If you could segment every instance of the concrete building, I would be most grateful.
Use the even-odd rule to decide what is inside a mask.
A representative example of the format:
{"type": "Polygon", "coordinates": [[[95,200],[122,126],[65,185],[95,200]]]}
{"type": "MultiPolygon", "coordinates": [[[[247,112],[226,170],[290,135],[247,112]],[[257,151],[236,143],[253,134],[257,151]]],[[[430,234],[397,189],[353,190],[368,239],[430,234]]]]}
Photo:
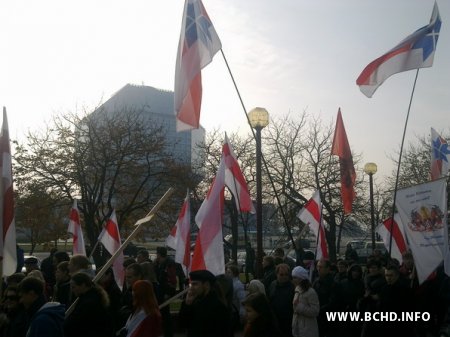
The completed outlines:
{"type": "Polygon", "coordinates": [[[176,117],[173,106],[174,93],[170,91],[158,89],[148,86],[127,84],[117,92],[101,106],[98,110],[102,109],[108,113],[113,113],[119,111],[140,111],[149,118],[149,122],[161,124],[166,130],[166,135],[168,144],[173,150],[174,157],[181,162],[192,165],[198,160],[198,153],[196,149],[197,143],[204,142],[205,134],[205,130],[203,127],[188,131],[176,132],[176,117]]]}

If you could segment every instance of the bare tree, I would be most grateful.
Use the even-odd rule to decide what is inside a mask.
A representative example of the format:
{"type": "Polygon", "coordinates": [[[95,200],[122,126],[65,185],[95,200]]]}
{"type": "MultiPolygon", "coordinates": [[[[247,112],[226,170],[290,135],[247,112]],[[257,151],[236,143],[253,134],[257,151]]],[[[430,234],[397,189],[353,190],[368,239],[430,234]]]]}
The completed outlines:
{"type": "MultiPolygon", "coordinates": [[[[85,114],[81,116],[70,113],[54,117],[51,124],[41,132],[28,132],[26,144],[16,143],[15,160],[14,167],[16,180],[19,188],[18,193],[26,190],[30,184],[36,184],[57,199],[66,201],[67,213],[74,198],[81,199],[79,206],[91,247],[95,244],[103,223],[110,215],[114,207],[117,212],[119,224],[135,223],[131,220],[144,216],[151,206],[159,199],[169,186],[183,187],[162,212],[163,216],[159,220],[159,226],[163,226],[164,230],[159,232],[168,233],[168,229],[173,225],[186,186],[195,185],[195,180],[188,166],[173,159],[166,137],[166,131],[158,123],[149,121],[147,117],[138,111],[119,111],[113,114],[85,114]]],[[[152,226],[158,226],[157,220],[152,226]]]]}

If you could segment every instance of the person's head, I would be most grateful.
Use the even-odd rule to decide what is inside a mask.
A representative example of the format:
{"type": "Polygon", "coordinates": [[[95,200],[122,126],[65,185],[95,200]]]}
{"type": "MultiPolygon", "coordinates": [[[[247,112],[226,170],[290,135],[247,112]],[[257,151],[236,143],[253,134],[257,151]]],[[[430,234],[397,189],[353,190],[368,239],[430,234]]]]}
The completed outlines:
{"type": "Polygon", "coordinates": [[[361,266],[357,264],[354,264],[350,266],[347,273],[349,279],[355,280],[359,280],[362,279],[363,272],[361,266]]]}
{"type": "Polygon", "coordinates": [[[154,265],[152,261],[148,261],[140,263],[141,269],[142,269],[143,279],[148,281],[151,282],[157,282],[157,276],[155,270],[154,265]]]}
{"type": "Polygon", "coordinates": [[[196,297],[200,297],[200,298],[205,296],[210,292],[216,281],[216,277],[212,273],[207,270],[197,270],[189,273],[190,279],[190,290],[192,294],[196,297]]]}
{"type": "Polygon", "coordinates": [[[94,285],[91,276],[84,272],[78,272],[72,275],[71,276],[71,280],[70,282],[72,291],[74,295],[78,297],[79,296],[85,293],[91,289],[94,285]]]}
{"type": "Polygon", "coordinates": [[[386,282],[388,285],[392,285],[396,283],[399,278],[400,274],[398,267],[394,265],[387,265],[385,269],[385,278],[386,282]]]}
{"type": "Polygon", "coordinates": [[[275,249],[273,253],[273,256],[276,257],[284,258],[284,249],[280,247],[279,247],[275,249]]]}
{"type": "Polygon", "coordinates": [[[55,272],[55,279],[57,283],[67,281],[69,278],[70,280],[69,269],[69,262],[67,261],[61,261],[57,266],[55,272]]]}
{"type": "Polygon", "coordinates": [[[372,259],[367,262],[366,267],[368,271],[368,275],[374,276],[380,274],[381,272],[382,266],[380,261],[378,260],[372,259]]]}
{"type": "Polygon", "coordinates": [[[248,294],[259,293],[261,293],[265,295],[265,288],[263,283],[257,279],[252,279],[249,283],[247,287],[248,294]]]}
{"type": "Polygon", "coordinates": [[[294,285],[299,286],[304,290],[308,289],[310,285],[309,278],[309,272],[304,268],[300,266],[296,266],[292,271],[292,278],[294,285]]]}
{"type": "Polygon", "coordinates": [[[35,257],[27,257],[29,258],[25,259],[24,264],[26,270],[26,274],[30,273],[33,270],[39,270],[38,259],[35,257]]]}
{"type": "Polygon", "coordinates": [[[272,317],[272,313],[269,301],[265,295],[261,293],[256,293],[252,294],[249,294],[242,303],[245,308],[247,321],[252,324],[258,317],[262,317],[264,319],[269,319],[272,317]]]}
{"type": "Polygon", "coordinates": [[[337,269],[339,273],[347,273],[348,265],[348,263],[344,260],[339,260],[337,263],[337,269]]]}
{"type": "Polygon", "coordinates": [[[6,282],[8,286],[17,286],[26,276],[25,274],[20,272],[21,273],[15,273],[7,277],[6,282]]]}
{"type": "Polygon", "coordinates": [[[234,264],[228,264],[226,267],[226,272],[225,270],[226,275],[230,277],[231,278],[239,277],[239,268],[234,264]]]}
{"type": "Polygon", "coordinates": [[[413,256],[411,252],[407,251],[402,256],[402,264],[407,270],[413,269],[414,265],[414,261],[413,256]]]}
{"type": "Polygon", "coordinates": [[[52,247],[49,252],[50,252],[49,256],[52,257],[53,257],[53,256],[58,250],[56,247],[52,247]]]}
{"type": "Polygon", "coordinates": [[[349,241],[349,243],[347,243],[346,248],[350,250],[351,248],[352,250],[352,245],[349,241]]]}
{"type": "Polygon", "coordinates": [[[64,261],[69,261],[70,259],[70,258],[67,252],[63,251],[58,251],[54,253],[52,258],[53,260],[53,264],[55,268],[59,265],[58,264],[64,261]]]}
{"type": "Polygon", "coordinates": [[[146,314],[154,314],[159,312],[157,300],[154,291],[152,284],[146,280],[139,280],[134,283],[132,287],[133,305],[136,311],[143,309],[146,314]]]}
{"type": "Polygon", "coordinates": [[[317,269],[319,277],[320,278],[327,276],[330,273],[331,263],[329,260],[325,259],[320,259],[317,264],[317,269]]]}
{"type": "Polygon", "coordinates": [[[123,265],[124,269],[125,269],[130,265],[138,262],[134,259],[135,258],[129,257],[124,260],[123,265]]]}
{"type": "Polygon", "coordinates": [[[91,264],[89,260],[86,256],[77,254],[71,257],[69,261],[69,265],[68,266],[70,275],[73,275],[78,272],[82,270],[87,270],[89,269],[91,264]]]}
{"type": "Polygon", "coordinates": [[[132,287],[132,286],[136,281],[144,279],[143,278],[143,273],[142,268],[139,263],[135,263],[128,266],[125,271],[125,279],[128,286],[128,287],[132,287]]]}
{"type": "Polygon", "coordinates": [[[18,291],[18,287],[19,286],[16,285],[12,286],[8,286],[5,291],[4,296],[4,308],[5,308],[7,312],[12,312],[16,310],[18,308],[20,299],[18,291]]]}
{"type": "Polygon", "coordinates": [[[41,271],[39,270],[33,270],[28,273],[27,277],[33,277],[38,279],[42,281],[43,282],[45,282],[45,279],[41,271]]]}
{"type": "Polygon", "coordinates": [[[20,298],[20,303],[22,303],[26,309],[29,309],[33,304],[37,300],[43,295],[44,287],[44,282],[34,277],[26,277],[18,284],[18,291],[20,298]]]}
{"type": "Polygon", "coordinates": [[[263,266],[264,268],[269,267],[274,267],[275,265],[274,257],[269,255],[267,255],[263,257],[263,266]]]}
{"type": "Polygon", "coordinates": [[[161,247],[157,247],[156,252],[158,261],[163,261],[166,257],[167,259],[167,248],[165,247],[159,246],[161,247]]]}
{"type": "Polygon", "coordinates": [[[138,251],[136,259],[137,263],[142,263],[148,261],[149,261],[149,254],[147,250],[146,249],[142,249],[138,251]]]}
{"type": "Polygon", "coordinates": [[[276,266],[276,278],[278,283],[283,283],[290,282],[290,269],[289,265],[285,264],[286,263],[281,263],[276,266]]]}

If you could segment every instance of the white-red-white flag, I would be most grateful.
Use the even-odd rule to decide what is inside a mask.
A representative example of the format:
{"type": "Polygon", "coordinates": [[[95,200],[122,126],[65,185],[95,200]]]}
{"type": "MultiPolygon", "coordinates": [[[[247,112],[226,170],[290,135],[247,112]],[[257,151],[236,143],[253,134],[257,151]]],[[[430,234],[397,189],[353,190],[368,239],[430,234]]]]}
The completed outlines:
{"type": "Polygon", "coordinates": [[[204,7],[201,0],[186,0],[184,8],[175,72],[174,109],[177,116],[177,130],[180,131],[193,129],[197,129],[199,126],[202,92],[201,69],[208,65],[212,60],[214,55],[222,48],[220,40],[204,7]]]}
{"type": "Polygon", "coordinates": [[[77,201],[75,198],[70,212],[68,229],[67,231],[73,235],[73,255],[77,254],[86,255],[85,245],[80,220],[80,216],[79,211],[77,205],[77,201]]]}
{"type": "Polygon", "coordinates": [[[450,149],[449,149],[447,141],[436,132],[434,128],[431,128],[431,174],[431,180],[435,180],[447,176],[450,167],[449,160],[450,149]]]}
{"type": "Polygon", "coordinates": [[[326,240],[325,231],[321,214],[322,210],[322,206],[319,191],[316,191],[311,198],[298,213],[297,216],[303,223],[307,224],[316,237],[317,246],[316,249],[316,260],[320,260],[321,258],[328,259],[329,257],[327,245],[326,240]]]}
{"type": "Polygon", "coordinates": [[[407,251],[408,247],[405,237],[403,226],[400,217],[397,212],[394,216],[394,221],[392,224],[392,219],[391,217],[385,220],[377,227],[376,231],[381,237],[385,247],[388,252],[392,235],[391,257],[396,259],[400,262],[402,262],[402,255],[407,251]]]}
{"type": "Polygon", "coordinates": [[[191,218],[189,190],[184,201],[176,223],[166,240],[166,245],[171,248],[175,250],[175,256],[174,260],[182,265],[185,272],[189,272],[190,268],[191,259],[190,252],[190,239],[191,231],[190,216],[191,218]]]}
{"type": "MultiPolygon", "coordinates": [[[[98,239],[109,253],[109,254],[114,255],[121,245],[121,241],[116,214],[115,210],[113,210],[110,217],[106,223],[98,239]]],[[[113,263],[112,267],[114,274],[115,280],[120,289],[122,290],[125,275],[123,266],[124,258],[123,252],[116,257],[113,263]]]]}
{"type": "Polygon", "coordinates": [[[12,164],[10,146],[9,132],[7,116],[5,107],[3,107],[3,120],[0,138],[0,167],[1,171],[0,192],[0,257],[2,265],[2,276],[8,276],[16,272],[17,266],[16,233],[14,215],[13,185],[12,170],[12,164]]]}
{"type": "Polygon", "coordinates": [[[222,148],[222,156],[223,156],[226,168],[225,171],[225,183],[230,191],[234,196],[236,203],[237,209],[243,212],[248,212],[255,213],[254,207],[248,188],[247,184],[241,170],[235,154],[226,134],[225,135],[225,141],[222,148]]]}
{"type": "Polygon", "coordinates": [[[225,172],[225,165],[223,156],[222,156],[217,173],[208,193],[196,215],[195,220],[199,230],[196,241],[191,267],[191,271],[207,269],[215,275],[223,274],[225,270],[223,241],[222,228],[222,219],[224,200],[225,172]]]}

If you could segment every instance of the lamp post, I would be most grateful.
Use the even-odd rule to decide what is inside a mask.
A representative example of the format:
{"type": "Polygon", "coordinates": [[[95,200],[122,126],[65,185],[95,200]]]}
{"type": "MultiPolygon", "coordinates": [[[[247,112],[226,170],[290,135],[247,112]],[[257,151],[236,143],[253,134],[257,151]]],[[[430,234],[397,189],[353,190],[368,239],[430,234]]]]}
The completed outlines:
{"type": "Polygon", "coordinates": [[[254,128],[256,132],[256,183],[257,195],[256,200],[257,204],[256,211],[256,234],[257,238],[256,267],[256,275],[258,279],[262,277],[263,242],[262,231],[262,194],[261,159],[262,155],[261,148],[261,130],[269,124],[269,116],[267,110],[263,108],[257,107],[248,112],[248,119],[252,128],[254,128]]]}
{"type": "Polygon", "coordinates": [[[375,249],[375,227],[374,210],[373,189],[373,176],[377,171],[377,165],[374,163],[369,162],[365,164],[364,168],[364,172],[369,175],[370,195],[371,218],[371,230],[372,250],[372,254],[375,249]]]}

